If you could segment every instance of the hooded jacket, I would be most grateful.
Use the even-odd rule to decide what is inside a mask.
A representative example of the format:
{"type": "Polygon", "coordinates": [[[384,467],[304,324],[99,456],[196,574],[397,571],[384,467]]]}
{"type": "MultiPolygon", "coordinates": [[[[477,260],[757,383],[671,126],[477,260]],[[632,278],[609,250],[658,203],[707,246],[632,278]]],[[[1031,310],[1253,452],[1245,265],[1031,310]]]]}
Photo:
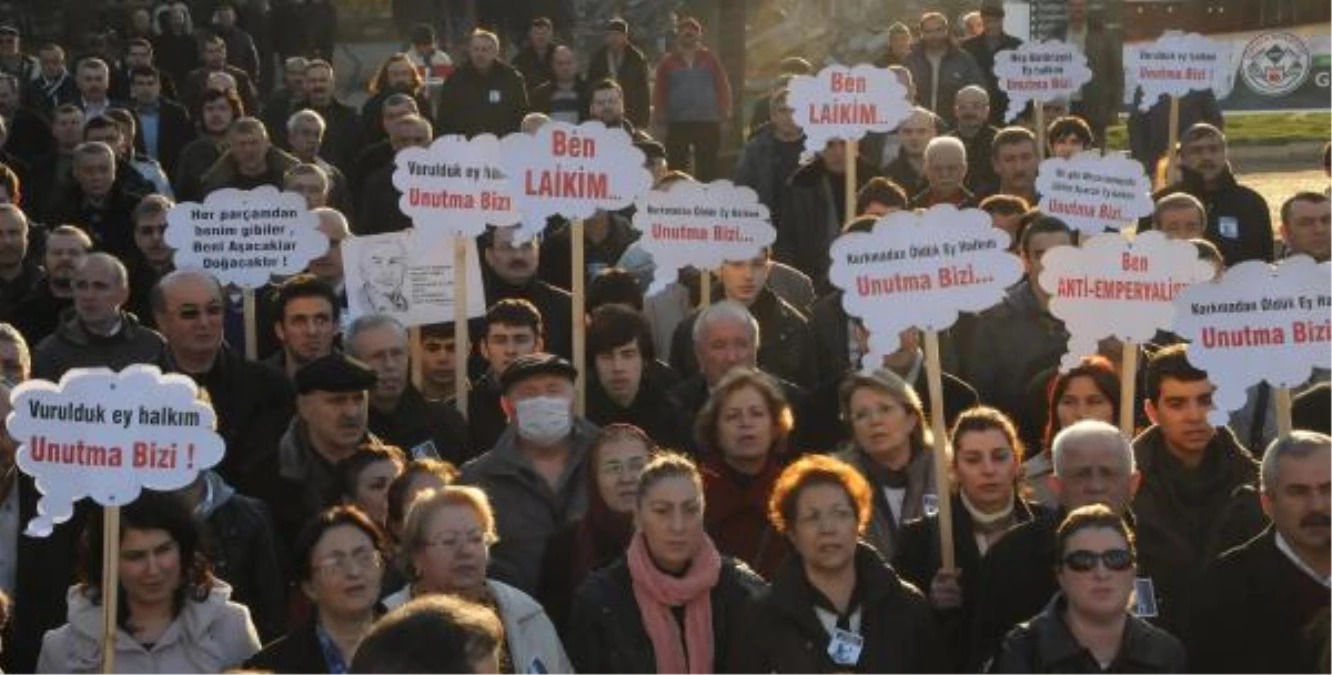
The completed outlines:
{"type": "MultiPolygon", "coordinates": [[[[149,648],[136,640],[121,627],[115,634],[115,668],[119,673],[217,673],[237,666],[258,651],[260,645],[247,608],[230,600],[231,588],[222,582],[216,582],[203,601],[187,598],[178,614],[160,638],[149,648]]],[[[68,623],[45,634],[37,668],[38,673],[101,673],[102,635],[102,606],[92,602],[80,587],[72,587],[68,594],[68,623]]]]}
{"type": "Polygon", "coordinates": [[[33,352],[31,375],[35,378],[58,381],[65,372],[73,368],[106,367],[118,371],[131,364],[145,364],[162,365],[166,343],[160,334],[141,325],[131,313],[120,311],[121,327],[113,336],[100,336],[90,333],[76,314],[58,327],[54,333],[41,341],[33,352]]]}

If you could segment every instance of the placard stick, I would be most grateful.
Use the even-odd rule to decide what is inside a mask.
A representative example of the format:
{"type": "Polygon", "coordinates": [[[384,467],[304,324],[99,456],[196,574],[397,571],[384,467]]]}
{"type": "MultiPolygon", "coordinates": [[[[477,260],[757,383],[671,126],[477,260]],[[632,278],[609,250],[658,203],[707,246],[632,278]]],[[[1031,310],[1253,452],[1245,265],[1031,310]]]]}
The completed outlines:
{"type": "Polygon", "coordinates": [[[1046,157],[1046,130],[1044,118],[1043,103],[1040,101],[1033,100],[1031,104],[1033,108],[1033,124],[1035,128],[1035,133],[1037,141],[1038,153],[1038,158],[1043,159],[1046,157]]]}
{"type": "Polygon", "coordinates": [[[699,278],[700,290],[700,300],[699,305],[700,309],[705,309],[711,306],[711,273],[707,270],[701,270],[699,278]]]}
{"type": "MultiPolygon", "coordinates": [[[[1290,389],[1282,387],[1283,388],[1273,388],[1274,393],[1277,418],[1278,436],[1283,437],[1291,433],[1293,429],[1292,410],[1292,393],[1290,389]]],[[[1261,449],[1255,448],[1253,452],[1261,452],[1261,449]]]]}
{"type": "Polygon", "coordinates": [[[1136,402],[1135,397],[1137,364],[1138,358],[1138,345],[1132,341],[1125,340],[1122,346],[1122,364],[1120,376],[1120,400],[1119,423],[1121,433],[1130,440],[1135,436],[1135,424],[1136,402]]]}
{"type": "Polygon", "coordinates": [[[856,218],[859,214],[854,213],[857,199],[857,167],[858,141],[852,140],[845,142],[845,156],[846,160],[845,177],[845,222],[849,223],[856,218]]]}
{"type": "Polygon", "coordinates": [[[103,510],[103,567],[101,580],[103,615],[103,631],[101,664],[103,673],[115,673],[116,636],[118,631],[117,615],[119,574],[118,570],[120,526],[120,507],[107,506],[103,510]]]}
{"type": "Polygon", "coordinates": [[[254,289],[246,288],[243,292],[243,313],[245,337],[245,353],[246,359],[252,361],[257,360],[257,309],[254,289]]]}
{"type": "Polygon", "coordinates": [[[423,371],[422,356],[423,352],[422,348],[421,331],[419,326],[413,326],[409,328],[409,350],[411,366],[411,371],[410,375],[412,384],[419,392],[423,387],[423,371]]]}
{"type": "Polygon", "coordinates": [[[570,224],[571,250],[572,311],[573,327],[573,361],[577,374],[575,406],[575,413],[580,416],[584,415],[586,402],[585,389],[586,378],[585,367],[586,363],[585,352],[586,325],[585,310],[585,254],[584,225],[582,219],[574,219],[570,224]]]}
{"type": "Polygon", "coordinates": [[[1179,133],[1179,118],[1180,114],[1179,99],[1176,95],[1169,95],[1169,104],[1168,141],[1166,152],[1167,162],[1165,182],[1171,185],[1178,180],[1177,171],[1177,148],[1179,133]]]}
{"type": "Polygon", "coordinates": [[[936,331],[924,331],[927,381],[931,400],[929,415],[934,439],[934,468],[938,506],[938,520],[942,569],[955,569],[955,562],[951,516],[951,493],[949,481],[948,440],[945,419],[939,337],[936,331]]]}
{"type": "Polygon", "coordinates": [[[468,373],[467,366],[467,356],[470,352],[468,345],[468,334],[469,330],[467,311],[468,284],[467,265],[467,242],[464,235],[456,234],[454,238],[454,336],[455,340],[454,359],[455,381],[455,402],[458,412],[465,418],[467,414],[468,373]]]}

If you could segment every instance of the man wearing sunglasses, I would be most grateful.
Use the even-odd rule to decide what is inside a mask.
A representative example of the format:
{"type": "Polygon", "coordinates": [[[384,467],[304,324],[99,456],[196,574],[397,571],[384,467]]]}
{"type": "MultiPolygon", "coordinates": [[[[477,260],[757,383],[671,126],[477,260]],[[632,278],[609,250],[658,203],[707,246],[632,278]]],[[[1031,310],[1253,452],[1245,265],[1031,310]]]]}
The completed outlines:
{"type": "Polygon", "coordinates": [[[157,325],[167,341],[164,369],[188,375],[209,393],[217,418],[217,429],[226,444],[226,453],[216,471],[245,494],[255,495],[257,466],[276,455],[278,442],[294,412],[294,392],[288,379],[272,366],[247,360],[223,344],[224,295],[217,280],[203,271],[181,270],[168,273],[158,282],[150,296],[150,303],[157,325]]]}
{"type": "Polygon", "coordinates": [[[93,367],[107,367],[116,370],[138,363],[160,364],[166,343],[160,334],[141,325],[133,315],[123,310],[129,294],[127,270],[121,262],[109,253],[90,253],[75,273],[73,281],[74,316],[68,319],[38,345],[33,354],[33,378],[57,381],[70,368],[93,367]]]}
{"type": "Polygon", "coordinates": [[[1322,670],[1317,655],[1326,653],[1326,623],[1317,629],[1316,616],[1327,616],[1329,604],[1329,558],[1332,554],[1332,437],[1308,431],[1295,431],[1271,443],[1263,457],[1261,471],[1262,504],[1273,523],[1263,534],[1228,552],[1211,564],[1201,581],[1184,638],[1193,672],[1313,672],[1322,670]]]}

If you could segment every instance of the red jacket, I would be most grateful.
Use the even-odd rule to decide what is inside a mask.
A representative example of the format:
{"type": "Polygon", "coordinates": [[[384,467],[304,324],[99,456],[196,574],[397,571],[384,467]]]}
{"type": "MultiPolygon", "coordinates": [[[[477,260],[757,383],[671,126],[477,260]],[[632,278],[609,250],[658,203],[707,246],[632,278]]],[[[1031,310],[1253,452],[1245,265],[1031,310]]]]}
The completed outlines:
{"type": "Polygon", "coordinates": [[[721,553],[742,560],[766,579],[770,579],[789,552],[789,546],[784,538],[770,523],[767,514],[769,497],[784,466],[778,459],[772,457],[763,470],[745,485],[741,484],[734,469],[725,463],[717,453],[712,453],[701,467],[705,499],[705,528],[721,553]]]}
{"type": "MultiPolygon", "coordinates": [[[[712,72],[717,103],[723,119],[727,119],[732,111],[732,93],[728,77],[721,62],[714,52],[705,47],[700,46],[695,53],[693,67],[697,69],[706,69],[712,72]]],[[[670,82],[670,76],[673,71],[691,68],[679,51],[671,51],[657,66],[653,91],[653,109],[663,120],[671,121],[667,115],[667,104],[670,82]]]]}

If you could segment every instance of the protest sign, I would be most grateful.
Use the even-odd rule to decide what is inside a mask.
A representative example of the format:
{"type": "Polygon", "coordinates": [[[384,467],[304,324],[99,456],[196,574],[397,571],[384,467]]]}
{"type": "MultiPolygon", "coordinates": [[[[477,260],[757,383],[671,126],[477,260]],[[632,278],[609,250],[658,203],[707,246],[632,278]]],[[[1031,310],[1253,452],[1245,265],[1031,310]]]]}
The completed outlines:
{"type": "Polygon", "coordinates": [[[815,75],[794,76],[788,85],[789,93],[788,103],[794,110],[794,120],[806,134],[805,149],[811,152],[821,151],[829,140],[856,141],[868,132],[890,132],[911,114],[913,107],[905,87],[889,69],[862,64],[851,67],[836,64],[825,67],[815,75]]]}
{"type": "Polygon", "coordinates": [[[293,192],[281,192],[269,185],[246,191],[228,188],[209,194],[203,203],[187,202],[178,204],[169,211],[165,240],[176,251],[174,260],[178,269],[197,268],[214,275],[220,283],[250,289],[262,286],[274,276],[285,276],[303,271],[310,260],[328,251],[329,241],[317,228],[319,218],[310,212],[303,196],[293,192]]]}
{"type": "MultiPolygon", "coordinates": [[[[348,311],[352,318],[373,314],[391,315],[407,327],[454,321],[455,270],[452,252],[454,237],[436,237],[415,229],[399,232],[348,238],[342,244],[345,285],[348,293],[348,311]]],[[[481,288],[481,272],[474,238],[467,237],[464,244],[466,257],[465,272],[469,277],[467,285],[474,289],[481,288]]],[[[471,293],[466,299],[466,317],[479,317],[485,314],[484,299],[480,293],[471,293]]]]}
{"type": "Polygon", "coordinates": [[[393,183],[400,193],[399,206],[402,212],[411,218],[416,228],[436,233],[460,233],[473,238],[484,233],[487,225],[506,226],[519,222],[520,216],[501,166],[500,139],[488,133],[469,138],[458,135],[441,136],[426,148],[409,147],[396,154],[393,183]]]}
{"type": "Polygon", "coordinates": [[[1086,151],[1067,159],[1053,157],[1041,161],[1035,185],[1036,190],[1041,196],[1038,206],[1042,212],[1059,218],[1081,233],[1094,235],[1110,230],[1119,230],[1138,219],[1152,214],[1154,207],[1151,182],[1140,163],[1121,154],[1102,155],[1095,151],[1086,151]]]}
{"type": "Polygon", "coordinates": [[[1211,90],[1219,100],[1228,96],[1233,87],[1235,75],[1229,46],[1198,34],[1167,30],[1156,42],[1134,44],[1126,48],[1124,61],[1125,75],[1124,104],[1132,104],[1137,90],[1141,88],[1142,94],[1138,108],[1145,112],[1163,96],[1181,97],[1192,91],[1211,90]]]}
{"type": "Polygon", "coordinates": [[[1159,231],[1147,231],[1130,240],[1117,232],[1091,237],[1080,246],[1060,246],[1047,250],[1042,257],[1039,284],[1050,296],[1049,312],[1063,321],[1070,334],[1069,347],[1061,363],[1063,371],[1076,366],[1081,357],[1096,353],[1098,340],[1112,337],[1137,343],[1148,341],[1159,331],[1171,331],[1174,326],[1176,294],[1191,284],[1211,280],[1216,273],[1214,266],[1200,258],[1196,247],[1189,241],[1169,239],[1159,231]]]}
{"type": "Polygon", "coordinates": [[[1314,368],[1332,368],[1332,289],[1329,285],[1332,263],[1317,263],[1306,255],[1297,255],[1272,266],[1260,261],[1248,261],[1229,268],[1218,282],[1196,284],[1185,289],[1175,297],[1177,315],[1174,331],[1191,342],[1187,350],[1188,362],[1207,372],[1216,389],[1211,421],[1218,425],[1226,423],[1229,413],[1244,406],[1247,388],[1264,381],[1278,390],[1297,387],[1308,381],[1314,368]]]}
{"type": "Polygon", "coordinates": [[[995,56],[993,69],[999,88],[1007,94],[1010,102],[1004,116],[1007,121],[1014,121],[1030,101],[1041,103],[1072,96],[1093,78],[1085,55],[1074,45],[1055,40],[1041,42],[1026,42],[1016,49],[999,51],[995,56]]]}
{"type": "Polygon", "coordinates": [[[647,293],[656,293],[677,278],[678,270],[691,266],[703,270],[713,269],[725,262],[751,259],[776,239],[776,232],[770,223],[769,209],[758,201],[757,194],[749,188],[723,180],[707,184],[678,180],[664,190],[651,190],[638,198],[632,225],[642,233],[638,243],[652,258],[655,265],[654,280],[647,293]]]}
{"type": "Polygon", "coordinates": [[[7,429],[19,444],[17,463],[20,470],[34,478],[41,496],[36,516],[26,527],[31,536],[46,536],[55,525],[70,519],[75,501],[87,496],[103,506],[124,506],[138,497],[141,489],[172,490],[189,485],[200,471],[216,465],[224,455],[224,443],[214,430],[215,414],[208,404],[198,400],[195,382],[181,374],[163,374],[156,366],[132,365],[117,373],[105,368],[69,370],[58,383],[29,379],[12,390],[7,429]]]}

